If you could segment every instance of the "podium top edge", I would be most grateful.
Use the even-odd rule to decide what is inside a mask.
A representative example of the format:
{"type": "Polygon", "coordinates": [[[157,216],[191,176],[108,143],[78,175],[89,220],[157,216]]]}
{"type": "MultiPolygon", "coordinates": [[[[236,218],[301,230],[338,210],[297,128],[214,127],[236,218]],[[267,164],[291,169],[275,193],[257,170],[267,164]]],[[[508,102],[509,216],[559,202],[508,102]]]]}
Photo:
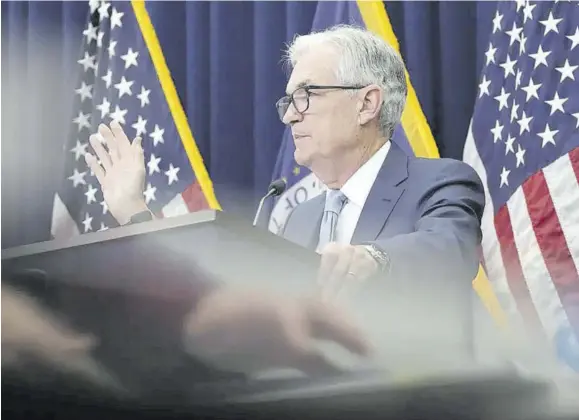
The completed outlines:
{"type": "Polygon", "coordinates": [[[216,221],[220,214],[217,210],[209,209],[183,215],[170,217],[162,219],[157,219],[147,222],[122,226],[103,231],[91,232],[64,239],[56,239],[13,247],[2,250],[2,261],[6,260],[68,248],[96,243],[100,243],[121,238],[128,237],[191,225],[200,224],[216,221]]]}

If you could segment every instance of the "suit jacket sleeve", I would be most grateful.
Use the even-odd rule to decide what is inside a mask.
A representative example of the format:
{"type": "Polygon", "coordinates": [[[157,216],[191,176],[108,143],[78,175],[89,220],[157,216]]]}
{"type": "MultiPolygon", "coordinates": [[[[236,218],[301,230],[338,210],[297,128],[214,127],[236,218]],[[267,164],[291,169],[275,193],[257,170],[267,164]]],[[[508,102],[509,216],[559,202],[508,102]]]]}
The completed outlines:
{"type": "Polygon", "coordinates": [[[479,251],[482,235],[480,226],[485,203],[484,188],[476,172],[470,167],[460,161],[452,161],[440,171],[431,185],[423,195],[419,211],[420,215],[415,227],[415,232],[377,241],[374,244],[386,252],[391,260],[389,279],[394,282],[400,282],[414,286],[418,283],[431,284],[437,279],[443,282],[444,287],[448,287],[450,282],[463,282],[467,279],[471,280],[475,278],[479,264],[479,251]]]}

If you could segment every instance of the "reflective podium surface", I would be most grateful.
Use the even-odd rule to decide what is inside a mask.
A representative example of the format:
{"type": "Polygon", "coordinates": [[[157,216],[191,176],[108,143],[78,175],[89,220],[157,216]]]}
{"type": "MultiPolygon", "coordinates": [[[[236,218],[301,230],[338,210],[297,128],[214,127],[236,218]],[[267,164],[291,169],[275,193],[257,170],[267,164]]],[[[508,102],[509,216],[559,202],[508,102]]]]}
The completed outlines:
{"type": "MultiPolygon", "coordinates": [[[[352,372],[338,377],[261,380],[236,379],[209,383],[198,383],[192,379],[187,398],[179,401],[157,401],[153,398],[146,400],[119,395],[110,389],[98,390],[76,385],[58,389],[47,386],[42,389],[9,381],[3,384],[3,414],[9,418],[152,418],[286,418],[341,419],[351,418],[402,419],[485,419],[508,420],[571,419],[578,418],[578,406],[564,400],[551,381],[518,377],[511,372],[477,372],[471,371],[401,379],[389,379],[388,374],[375,372],[352,372]]],[[[577,383],[566,383],[567,394],[572,395],[571,390],[577,383]]],[[[53,386],[62,386],[62,381],[54,381],[53,386]]]]}
{"type": "MultiPolygon", "coordinates": [[[[189,280],[199,275],[198,262],[211,267],[222,265],[222,275],[239,274],[239,267],[247,268],[246,278],[259,278],[256,284],[268,284],[271,280],[270,270],[260,269],[272,261],[271,248],[278,248],[274,267],[287,266],[292,268],[275,271],[276,278],[287,290],[293,281],[308,286],[312,257],[273,238],[257,235],[250,250],[245,244],[253,233],[225,221],[215,229],[212,214],[199,215],[195,226],[183,219],[154,224],[86,236],[60,246],[48,243],[3,252],[2,271],[2,414],[10,418],[28,419],[43,418],[144,418],[287,418],[339,419],[343,418],[436,419],[465,419],[528,420],[577,418],[578,408],[570,404],[579,394],[579,385],[571,379],[559,380],[546,376],[524,377],[514,369],[492,369],[463,360],[448,363],[448,357],[431,364],[430,369],[417,368],[423,358],[436,356],[428,348],[404,363],[396,361],[365,369],[349,368],[339,375],[261,379],[204,365],[186,353],[181,340],[183,314],[190,310],[189,280]],[[5,286],[14,287],[24,298],[9,302],[5,286]],[[230,249],[229,266],[222,263],[226,245],[230,249]],[[84,342],[84,335],[95,338],[96,346],[84,342]],[[262,266],[247,263],[258,254],[262,266]]],[[[389,336],[384,342],[395,342],[389,336]]]]}

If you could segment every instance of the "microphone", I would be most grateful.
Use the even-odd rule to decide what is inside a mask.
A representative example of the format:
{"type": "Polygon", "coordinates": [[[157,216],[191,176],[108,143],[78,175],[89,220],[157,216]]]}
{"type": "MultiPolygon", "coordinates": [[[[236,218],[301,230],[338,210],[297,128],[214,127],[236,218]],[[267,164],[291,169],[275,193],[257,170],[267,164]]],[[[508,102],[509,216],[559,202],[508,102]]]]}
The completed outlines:
{"type": "Polygon", "coordinates": [[[268,192],[260,201],[253,223],[254,228],[256,226],[264,203],[267,198],[271,197],[275,197],[280,195],[286,190],[287,184],[284,179],[277,179],[270,184],[268,188],[268,192]]]}

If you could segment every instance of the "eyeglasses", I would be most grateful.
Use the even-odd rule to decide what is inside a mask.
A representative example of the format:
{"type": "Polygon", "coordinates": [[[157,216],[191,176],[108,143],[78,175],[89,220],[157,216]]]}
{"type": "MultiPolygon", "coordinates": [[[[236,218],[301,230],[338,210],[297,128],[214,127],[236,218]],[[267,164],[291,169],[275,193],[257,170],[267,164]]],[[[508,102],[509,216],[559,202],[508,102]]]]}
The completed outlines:
{"type": "Polygon", "coordinates": [[[338,85],[334,86],[330,85],[308,85],[297,88],[292,94],[280,98],[276,103],[276,106],[280,120],[282,121],[291,103],[297,112],[301,114],[305,113],[309,109],[311,91],[316,90],[334,89],[345,90],[355,90],[364,88],[366,86],[360,86],[356,85],[352,86],[342,86],[338,85]]]}

